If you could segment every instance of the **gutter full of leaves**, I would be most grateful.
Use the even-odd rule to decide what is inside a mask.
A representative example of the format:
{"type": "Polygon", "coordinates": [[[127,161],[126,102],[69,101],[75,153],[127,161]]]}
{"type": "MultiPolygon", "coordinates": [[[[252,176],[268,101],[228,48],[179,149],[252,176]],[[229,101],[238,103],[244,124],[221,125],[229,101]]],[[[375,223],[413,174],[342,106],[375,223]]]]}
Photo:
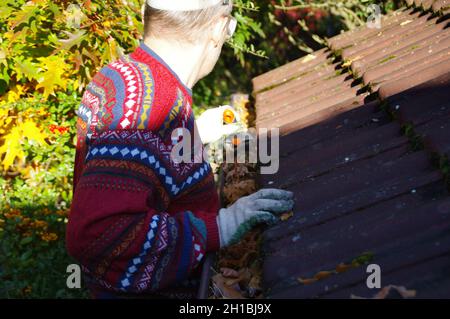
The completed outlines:
{"type": "MultiPolygon", "coordinates": [[[[212,299],[257,299],[264,298],[261,286],[262,266],[263,262],[261,251],[262,232],[266,226],[257,226],[250,231],[237,243],[220,251],[215,256],[207,255],[204,265],[198,297],[212,299]]],[[[222,207],[228,207],[240,198],[253,193],[258,189],[257,181],[258,168],[256,163],[215,163],[211,159],[211,165],[216,174],[219,196],[221,200],[222,207]]],[[[255,114],[247,95],[241,94],[236,94],[231,97],[231,104],[240,115],[241,120],[248,127],[253,126],[255,114]]],[[[232,143],[232,147],[237,147],[239,143],[232,143]]],[[[214,159],[215,155],[210,157],[214,159]]]]}

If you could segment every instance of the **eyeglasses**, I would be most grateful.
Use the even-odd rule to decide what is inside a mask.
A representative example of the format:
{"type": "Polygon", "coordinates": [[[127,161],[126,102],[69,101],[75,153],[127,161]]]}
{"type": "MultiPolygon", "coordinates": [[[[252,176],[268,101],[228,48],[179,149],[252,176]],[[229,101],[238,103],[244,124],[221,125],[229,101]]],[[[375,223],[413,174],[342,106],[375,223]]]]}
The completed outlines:
{"type": "Polygon", "coordinates": [[[227,40],[231,39],[236,30],[237,26],[237,21],[235,17],[230,16],[227,28],[227,33],[226,38],[227,40]]]}

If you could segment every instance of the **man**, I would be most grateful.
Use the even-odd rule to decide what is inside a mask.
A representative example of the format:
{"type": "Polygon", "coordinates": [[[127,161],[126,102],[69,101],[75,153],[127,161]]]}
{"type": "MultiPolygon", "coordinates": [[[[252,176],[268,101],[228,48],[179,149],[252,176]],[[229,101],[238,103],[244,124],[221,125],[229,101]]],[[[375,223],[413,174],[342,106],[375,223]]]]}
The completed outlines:
{"type": "Polygon", "coordinates": [[[210,73],[217,61],[224,42],[234,33],[235,21],[231,16],[232,4],[227,0],[147,0],[144,16],[144,40],[134,52],[104,67],[94,78],[85,91],[78,113],[79,117],[77,124],[78,136],[74,178],[74,195],[67,230],[67,247],[70,254],[82,265],[88,285],[95,298],[153,296],[183,298],[194,297],[199,266],[206,252],[215,251],[237,239],[248,228],[248,224],[276,219],[274,214],[290,210],[293,206],[292,193],[283,190],[265,189],[243,198],[230,207],[220,209],[210,166],[206,161],[185,163],[177,163],[170,158],[171,150],[180,139],[174,134],[181,128],[194,134],[196,128],[192,108],[192,88],[198,80],[210,73]]]}

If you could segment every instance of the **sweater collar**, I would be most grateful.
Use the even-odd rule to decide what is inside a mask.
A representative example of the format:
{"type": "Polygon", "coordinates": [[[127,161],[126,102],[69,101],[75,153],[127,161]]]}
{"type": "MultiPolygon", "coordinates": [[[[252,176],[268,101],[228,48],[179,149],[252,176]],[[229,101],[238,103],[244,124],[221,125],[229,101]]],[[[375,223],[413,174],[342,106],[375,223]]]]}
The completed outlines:
{"type": "Polygon", "coordinates": [[[168,70],[169,70],[172,75],[177,79],[179,83],[183,86],[190,96],[192,96],[192,90],[184,84],[184,83],[170,66],[153,50],[142,41],[140,43],[140,48],[146,53],[156,60],[161,64],[168,70]]]}

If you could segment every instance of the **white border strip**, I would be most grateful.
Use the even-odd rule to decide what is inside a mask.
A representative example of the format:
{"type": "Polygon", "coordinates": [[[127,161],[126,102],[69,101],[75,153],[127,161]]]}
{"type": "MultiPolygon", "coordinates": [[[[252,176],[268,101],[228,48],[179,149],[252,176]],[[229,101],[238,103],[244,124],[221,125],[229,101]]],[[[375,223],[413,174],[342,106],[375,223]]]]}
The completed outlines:
{"type": "Polygon", "coordinates": [[[204,9],[218,4],[224,0],[147,0],[147,3],[150,7],[161,10],[176,11],[191,11],[204,9]]]}

